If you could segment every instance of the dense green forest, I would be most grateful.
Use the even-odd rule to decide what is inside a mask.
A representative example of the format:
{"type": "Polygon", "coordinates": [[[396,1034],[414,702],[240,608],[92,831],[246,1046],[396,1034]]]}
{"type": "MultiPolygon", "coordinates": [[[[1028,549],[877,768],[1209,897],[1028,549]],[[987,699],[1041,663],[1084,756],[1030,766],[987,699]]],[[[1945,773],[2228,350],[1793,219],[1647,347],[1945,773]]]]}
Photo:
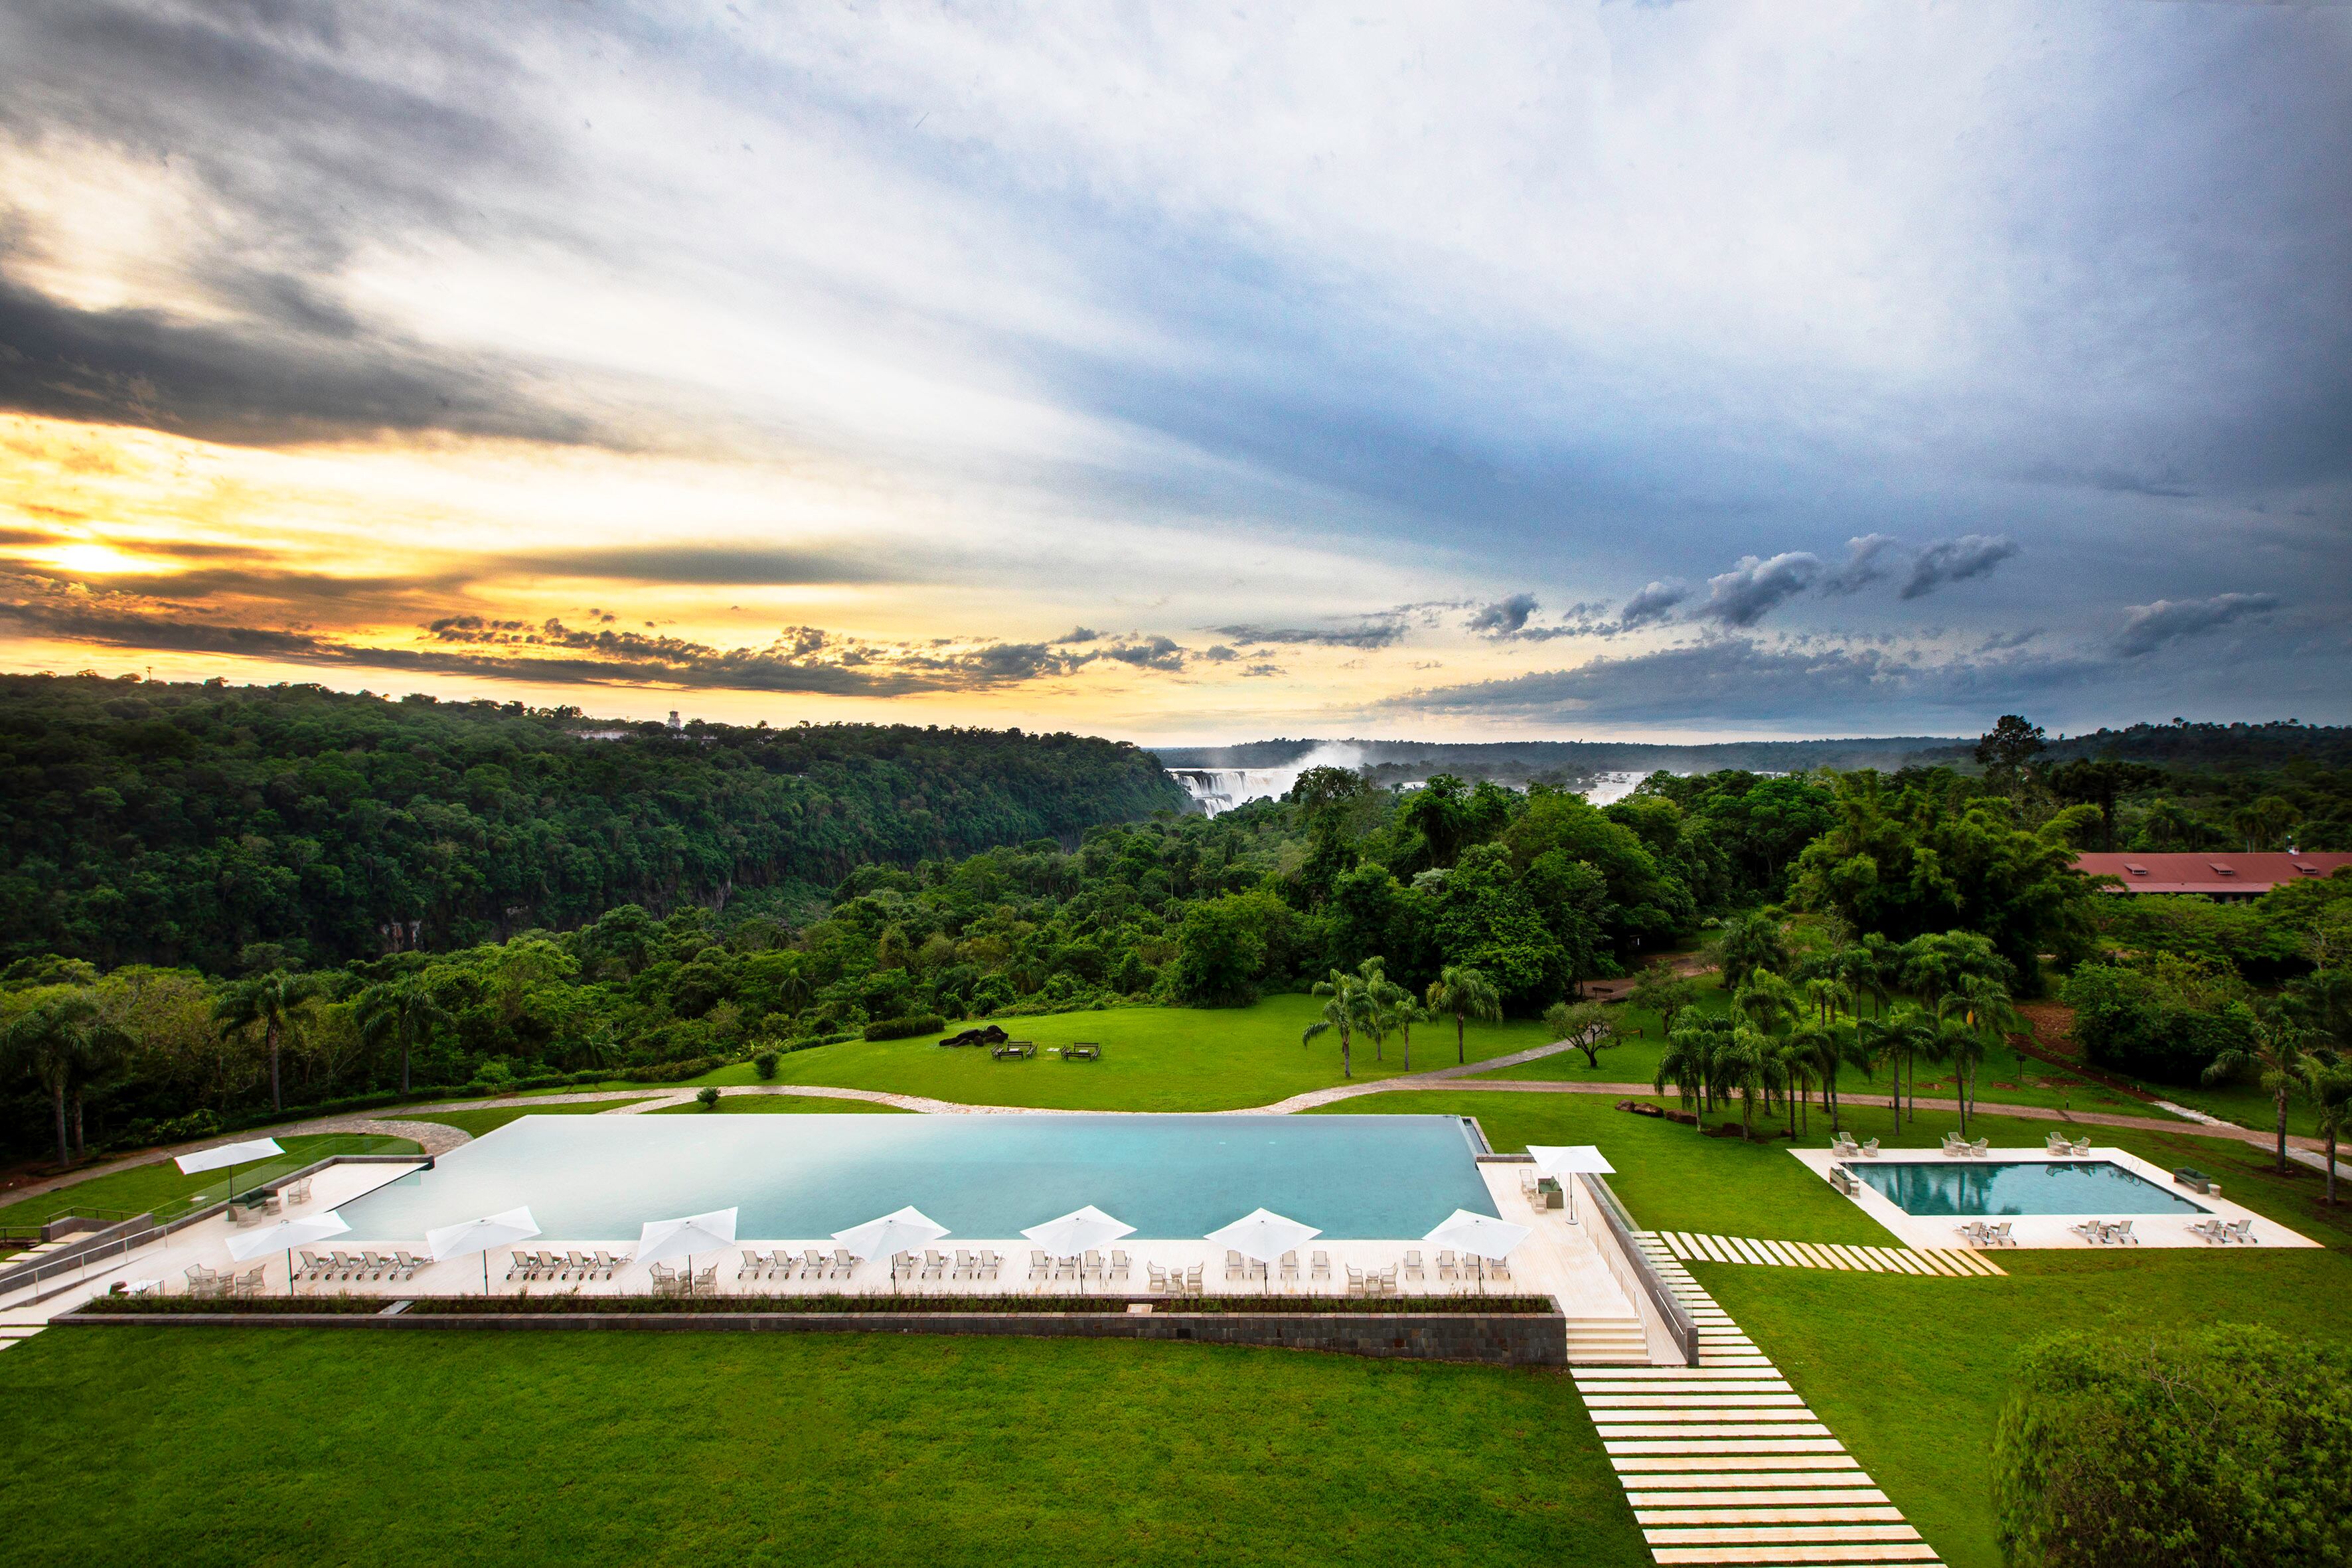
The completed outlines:
{"type": "MultiPolygon", "coordinates": [[[[1390,998],[1458,993],[1468,971],[1507,1012],[1534,1016],[1671,947],[1713,942],[1753,1037],[1727,1034],[1712,1061],[1807,1028],[1793,988],[1812,984],[1814,1011],[1860,1038],[1864,999],[1894,989],[1931,1001],[1959,982],[2024,997],[2057,984],[2084,1006],[2093,1054],[2126,1069],[2188,1082],[2243,1040],[2273,991],[2319,996],[2352,953],[2352,877],[2284,889],[2250,905],[2102,895],[2070,866],[2075,847],[2144,834],[2157,801],[2172,801],[2199,833],[2231,834],[2235,798],[2137,764],[2051,761],[2023,721],[2004,720],[1966,766],[1785,775],[1660,773],[1605,808],[1565,790],[1436,779],[1398,789],[1340,768],[1308,771],[1287,795],[1208,818],[1164,813],[955,854],[944,808],[972,836],[1073,810],[1051,798],[1023,807],[1041,775],[1101,781],[1096,801],[1130,808],[1161,799],[1125,748],[1067,740],[908,731],[691,731],[612,742],[572,739],[572,717],[326,697],[165,689],[190,702],[194,752],[132,773],[51,760],[30,803],[56,856],[39,886],[88,885],[83,846],[126,864],[198,865],[214,841],[184,825],[231,820],[278,847],[320,770],[439,783],[386,811],[506,825],[415,858],[459,901],[463,867],[562,865],[577,822],[590,822],[588,869],[501,925],[478,901],[397,945],[289,886],[284,942],[258,923],[232,931],[196,964],[109,963],[101,945],[48,944],[0,973],[7,1149],[136,1142],[289,1108],[420,1089],[698,1072],[712,1062],[933,1026],[933,1021],[1143,1002],[1221,1006],[1376,972],[1390,998]],[[688,843],[698,830],[737,854],[634,895],[647,863],[614,842],[624,805],[688,843]],[[832,884],[800,902],[720,894],[753,841],[832,884]],[[735,815],[779,797],[831,831],[815,847],[735,815]],[[110,791],[149,821],[147,837],[71,807],[66,786],[110,791]],[[139,803],[116,782],[168,775],[194,794],[139,803]],[[295,742],[303,734],[403,740],[404,749],[295,742]]],[[[312,859],[387,879],[378,858],[416,843],[411,829],[359,840],[320,831],[312,859]]],[[[2248,800],[2337,800],[2342,775],[2305,767],[2253,775],[2248,800]]],[[[54,737],[57,753],[105,755],[92,737],[175,722],[130,710],[54,737]]],[[[21,772],[52,736],[14,734],[21,772]]]]}
{"type": "Polygon", "coordinates": [[[0,953],[235,969],[248,945],[273,944],[293,963],[332,963],[405,948],[453,949],[524,930],[573,928],[617,906],[767,904],[795,887],[817,895],[856,866],[952,856],[1181,807],[1183,799],[1149,754],[1126,744],[1064,734],[868,726],[590,725],[576,710],[344,695],[316,687],[226,688],[83,678],[0,677],[0,953]]]}

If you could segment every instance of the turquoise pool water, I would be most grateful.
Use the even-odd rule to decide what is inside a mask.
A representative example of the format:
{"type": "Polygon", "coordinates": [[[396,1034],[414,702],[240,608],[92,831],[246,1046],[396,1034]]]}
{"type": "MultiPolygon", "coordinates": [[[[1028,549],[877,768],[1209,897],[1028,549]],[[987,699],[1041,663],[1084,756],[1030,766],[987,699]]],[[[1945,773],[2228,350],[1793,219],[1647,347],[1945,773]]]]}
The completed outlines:
{"type": "Polygon", "coordinates": [[[1973,1162],[1943,1163],[1847,1162],[1847,1169],[1910,1215],[1940,1216],[2127,1215],[2207,1212],[2200,1206],[2109,1161],[1993,1163],[1973,1162]]]}
{"type": "Polygon", "coordinates": [[[1331,1239],[1419,1238],[1458,1208],[1496,1215],[1462,1121],[1444,1116],[1007,1115],[700,1117],[527,1116],[441,1157],[435,1166],[342,1206],[354,1241],[419,1239],[427,1229],[526,1205],[551,1240],[635,1240],[643,1222],[739,1206],[738,1235],[747,1239],[814,1240],[911,1204],[962,1238],[999,1240],[1090,1203],[1138,1228],[1137,1239],[1196,1238],[1261,1206],[1318,1227],[1331,1239]]]}

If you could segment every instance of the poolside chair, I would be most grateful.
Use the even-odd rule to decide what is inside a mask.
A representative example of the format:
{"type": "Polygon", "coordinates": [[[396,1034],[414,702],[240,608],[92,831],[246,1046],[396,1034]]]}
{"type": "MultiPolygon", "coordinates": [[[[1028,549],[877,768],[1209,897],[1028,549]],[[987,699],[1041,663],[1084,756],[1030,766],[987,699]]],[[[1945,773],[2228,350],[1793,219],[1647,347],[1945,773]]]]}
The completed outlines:
{"type": "Polygon", "coordinates": [[[1129,1257],[1122,1250],[1112,1249],[1108,1256],[1108,1265],[1106,1276],[1107,1280],[1128,1280],[1130,1277],[1129,1257]]]}
{"type": "Polygon", "coordinates": [[[1088,1249],[1084,1253],[1082,1270],[1083,1277],[1090,1279],[1100,1280],[1105,1275],[1105,1261],[1099,1250],[1088,1249]]]}
{"type": "Polygon", "coordinates": [[[1367,1290],[1367,1281],[1364,1270],[1353,1265],[1346,1266],[1347,1293],[1350,1298],[1360,1298],[1365,1295],[1367,1290]]]}
{"type": "Polygon", "coordinates": [[[2057,1132],[2051,1132],[2045,1136],[2045,1150],[2050,1155],[2062,1157],[2071,1154],[2072,1145],[2065,1136],[2057,1132]]]}
{"type": "Polygon", "coordinates": [[[1203,1294],[1205,1264],[1195,1263],[1184,1272],[1183,1280],[1185,1293],[1193,1296],[1203,1294]]]}
{"type": "Polygon", "coordinates": [[[1284,1283],[1290,1284],[1299,1282],[1299,1263],[1297,1253],[1293,1250],[1283,1253],[1279,1260],[1280,1277],[1284,1283]]]}
{"type": "Polygon", "coordinates": [[[1403,1255],[1402,1265],[1403,1278],[1410,1281],[1423,1281],[1424,1276],[1422,1256],[1418,1249],[1407,1249],[1403,1255]]]}
{"type": "Polygon", "coordinates": [[[1269,1264],[1253,1259],[1248,1261],[1247,1273],[1247,1279],[1254,1282],[1271,1283],[1271,1269],[1269,1264]]]}
{"type": "Polygon", "coordinates": [[[2192,1223],[2186,1227],[2190,1234],[2198,1236],[2209,1244],[2225,1244],[2228,1240],[2225,1223],[2216,1218],[2210,1218],[2204,1221],[2192,1223]]]}
{"type": "Polygon", "coordinates": [[[2104,1244],[2105,1240],[2105,1223],[2093,1218],[2069,1226],[2071,1232],[2094,1244],[2104,1244]]]}
{"type": "Polygon", "coordinates": [[[2134,1230],[2134,1220],[2125,1219],[2112,1223],[2108,1227],[2107,1239],[2111,1244],[2138,1246],[2138,1238],[2134,1230]]]}
{"type": "Polygon", "coordinates": [[[298,1255],[301,1261],[296,1272],[297,1279],[313,1280],[321,1277],[321,1271],[324,1266],[322,1260],[310,1249],[298,1249],[298,1255]]]}
{"type": "Polygon", "coordinates": [[[1958,1225],[1956,1229],[1966,1244],[1973,1247],[1980,1247],[1989,1245],[1990,1228],[1982,1220],[1972,1220],[1958,1225]]]}
{"type": "Polygon", "coordinates": [[[1465,1253],[1461,1258],[1462,1278],[1466,1282],[1478,1282],[1483,1280],[1485,1274],[1483,1260],[1474,1254],[1465,1253]]]}
{"type": "Polygon", "coordinates": [[[1310,1253],[1309,1272],[1311,1280],[1328,1280],[1330,1277],[1330,1265],[1328,1250],[1315,1249],[1310,1253]]]}
{"type": "Polygon", "coordinates": [[[948,1256],[935,1249],[925,1249],[920,1279],[936,1280],[945,1279],[949,1262],[948,1256]]]}
{"type": "Polygon", "coordinates": [[[362,1254],[368,1277],[372,1279],[383,1279],[394,1272],[395,1265],[390,1257],[370,1251],[362,1254]]]}
{"type": "Polygon", "coordinates": [[[764,1272],[769,1261],[769,1255],[751,1250],[742,1250],[737,1278],[739,1281],[748,1278],[755,1278],[764,1272]]]}
{"type": "Polygon", "coordinates": [[[1050,1279],[1052,1269],[1050,1256],[1044,1249],[1033,1249],[1029,1277],[1030,1282],[1039,1282],[1050,1279]]]}
{"type": "Polygon", "coordinates": [[[2253,1221],[2251,1217],[2235,1221],[2228,1222],[2221,1226],[2224,1239],[2228,1241],[2259,1245],[2259,1238],[2252,1234],[2253,1221]]]}
{"type": "Polygon", "coordinates": [[[1990,1245],[1997,1247],[2014,1247],[2016,1243],[2011,1234],[2011,1221],[2002,1221],[1989,1226],[1986,1235],[1990,1245]]]}
{"type": "MultiPolygon", "coordinates": [[[[1156,1262],[1147,1262],[1148,1289],[1154,1294],[1167,1294],[1171,1289],[1169,1274],[1165,1267],[1156,1262]]],[[[1181,1281],[1177,1288],[1181,1289],[1181,1281]]]]}
{"type": "Polygon", "coordinates": [[[982,1249],[979,1255],[979,1279],[992,1281],[998,1279],[1003,1258],[992,1250],[982,1249]]]}
{"type": "Polygon", "coordinates": [[[1244,1279],[1245,1274],[1244,1264],[1240,1253],[1234,1249],[1227,1249],[1224,1278],[1229,1282],[1244,1279]]]}
{"type": "Polygon", "coordinates": [[[2090,1137],[2086,1135],[2076,1141],[2070,1146],[2072,1154],[2076,1157],[2088,1157],[2091,1152],[2092,1144],[2090,1137]]]}
{"type": "Polygon", "coordinates": [[[584,1282],[593,1277],[594,1260],[588,1253],[574,1250],[568,1253],[566,1259],[567,1271],[574,1278],[584,1282]]]}
{"type": "Polygon", "coordinates": [[[289,1184],[281,1190],[280,1195],[288,1205],[299,1205],[310,1201],[311,1194],[311,1177],[304,1176],[289,1184]]]}
{"type": "Polygon", "coordinates": [[[404,1281],[413,1279],[415,1273],[427,1260],[408,1253],[404,1249],[395,1249],[394,1258],[397,1279],[404,1281]]]}
{"type": "Polygon", "coordinates": [[[903,1279],[910,1279],[916,1277],[916,1262],[912,1253],[901,1251],[892,1255],[889,1260],[889,1275],[893,1281],[903,1279]]]}
{"type": "Polygon", "coordinates": [[[818,1250],[811,1248],[803,1252],[798,1277],[805,1280],[822,1279],[826,1277],[828,1268],[827,1261],[818,1250]]]}
{"type": "Polygon", "coordinates": [[[1842,1156],[1853,1156],[1859,1154],[1859,1147],[1850,1132],[1842,1130],[1833,1135],[1830,1151],[1834,1154],[1842,1156]]]}
{"type": "Polygon", "coordinates": [[[1968,1152],[1968,1143],[1956,1132],[1947,1132],[1942,1139],[1942,1152],[1948,1157],[1964,1157],[1968,1152]]]}
{"type": "Polygon", "coordinates": [[[1881,1146],[1880,1140],[1875,1137],[1860,1144],[1859,1152],[1862,1157],[1874,1159],[1878,1157],[1881,1146]]]}
{"type": "Polygon", "coordinates": [[[612,1279],[617,1268],[627,1266],[633,1259],[633,1255],[624,1254],[616,1256],[601,1249],[595,1253],[599,1276],[605,1280],[612,1279]]]}
{"type": "Polygon", "coordinates": [[[846,1279],[852,1276],[856,1261],[845,1247],[837,1247],[833,1250],[829,1273],[831,1278],[846,1279]]]}
{"type": "Polygon", "coordinates": [[[1053,1279],[1056,1281],[1074,1280],[1078,1278],[1078,1258],[1074,1256],[1055,1257],[1053,1269],[1053,1279]]]}
{"type": "Polygon", "coordinates": [[[1455,1253],[1450,1249],[1442,1249],[1437,1252],[1436,1263],[1439,1280],[1458,1279],[1459,1274],[1455,1253]]]}
{"type": "Polygon", "coordinates": [[[719,1265],[713,1264],[707,1267],[693,1278],[691,1288],[696,1293],[715,1293],[719,1265]]]}
{"type": "MultiPolygon", "coordinates": [[[[511,1264],[506,1278],[510,1282],[520,1278],[530,1279],[536,1271],[536,1260],[533,1255],[525,1251],[516,1250],[510,1253],[511,1264]]],[[[343,1261],[343,1255],[339,1253],[337,1258],[339,1264],[343,1261]]]]}
{"type": "Polygon", "coordinates": [[[1979,1139],[1967,1143],[1966,1152],[1969,1157],[1983,1158],[1989,1153],[1990,1139],[1979,1139]]]}
{"type": "Polygon", "coordinates": [[[243,1275],[235,1277],[230,1282],[230,1293],[238,1298],[257,1298],[263,1294],[267,1264],[257,1266],[243,1275]]]}
{"type": "Polygon", "coordinates": [[[952,1278],[959,1279],[971,1279],[976,1276],[978,1264],[975,1257],[970,1250],[959,1248],[955,1252],[952,1278]]]}

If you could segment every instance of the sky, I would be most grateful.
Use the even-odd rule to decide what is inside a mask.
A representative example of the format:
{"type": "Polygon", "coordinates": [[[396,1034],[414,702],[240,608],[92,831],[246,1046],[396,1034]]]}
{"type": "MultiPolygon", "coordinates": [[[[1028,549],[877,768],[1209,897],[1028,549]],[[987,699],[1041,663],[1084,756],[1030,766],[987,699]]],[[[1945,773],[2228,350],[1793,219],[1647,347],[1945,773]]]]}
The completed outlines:
{"type": "Polygon", "coordinates": [[[491,697],[617,716],[1010,724],[1183,743],[1303,733],[1481,740],[1976,733],[2010,710],[2066,731],[2146,720],[2352,720],[2352,7],[2176,0],[1189,6],[129,4],[31,0],[0,10],[0,667],[491,697]]]}

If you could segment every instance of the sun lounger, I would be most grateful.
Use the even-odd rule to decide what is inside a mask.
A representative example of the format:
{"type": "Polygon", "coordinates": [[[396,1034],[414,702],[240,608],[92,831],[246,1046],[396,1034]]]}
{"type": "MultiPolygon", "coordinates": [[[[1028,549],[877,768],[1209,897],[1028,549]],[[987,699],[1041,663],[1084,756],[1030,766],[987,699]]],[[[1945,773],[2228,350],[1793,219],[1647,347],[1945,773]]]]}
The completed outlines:
{"type": "Polygon", "coordinates": [[[1436,1260],[1437,1273],[1440,1280],[1457,1279],[1459,1276],[1455,1252],[1449,1249],[1441,1249],[1437,1254],[1436,1260]]]}
{"type": "Polygon", "coordinates": [[[1403,1254],[1402,1265],[1403,1278],[1409,1281],[1423,1281],[1424,1276],[1422,1256],[1418,1249],[1409,1249],[1403,1254]]]}
{"type": "Polygon", "coordinates": [[[976,1257],[969,1250],[960,1248],[955,1251],[952,1278],[959,1279],[970,1279],[975,1278],[978,1265],[976,1257]]]}
{"type": "Polygon", "coordinates": [[[2125,1219],[2113,1223],[2108,1228],[2108,1240],[2111,1244],[2128,1245],[2138,1245],[2138,1238],[2134,1232],[2134,1220],[2125,1219]]]}
{"type": "Polygon", "coordinates": [[[2001,1221],[1989,1226],[1986,1232],[1990,1245],[1997,1247],[2012,1247],[2016,1245],[2011,1233],[2011,1221],[2001,1221]]]}
{"type": "Polygon", "coordinates": [[[1990,1139],[1978,1139],[1969,1142],[1966,1147],[1966,1151],[1969,1157],[1983,1158],[1989,1153],[1990,1139]]]}
{"type": "Polygon", "coordinates": [[[992,1281],[998,1278],[1003,1260],[1002,1257],[992,1250],[982,1249],[979,1256],[979,1279],[992,1281]]]}
{"type": "Polygon", "coordinates": [[[1106,1265],[1101,1253],[1095,1249],[1088,1249],[1084,1253],[1082,1272],[1086,1279],[1099,1280],[1104,1277],[1106,1265]]]}
{"type": "Polygon", "coordinates": [[[1512,1277],[1507,1259],[1497,1258],[1486,1262],[1486,1272],[1489,1279],[1506,1282],[1510,1281],[1512,1277]]]}
{"type": "Polygon", "coordinates": [[[394,1273],[397,1266],[390,1256],[370,1252],[362,1253],[369,1279],[383,1279],[394,1273]]]}
{"type": "Polygon", "coordinates": [[[1328,1251],[1321,1249],[1315,1249],[1310,1253],[1309,1267],[1310,1280],[1328,1280],[1330,1277],[1330,1263],[1328,1251]]]}
{"type": "Polygon", "coordinates": [[[2225,1244],[2228,1240],[2225,1223],[2216,1218],[2189,1224],[2187,1227],[2190,1234],[2198,1236],[2210,1244],[2225,1244]]]}
{"type": "Polygon", "coordinates": [[[409,1280],[427,1260],[408,1253],[404,1249],[395,1249],[393,1257],[394,1272],[394,1277],[402,1281],[409,1280]]]}
{"type": "Polygon", "coordinates": [[[769,1254],[746,1249],[741,1251],[737,1278],[739,1282],[746,1279],[757,1278],[763,1274],[769,1263],[769,1254]]]}
{"type": "Polygon", "coordinates": [[[1244,1279],[1244,1264],[1239,1250],[1228,1249],[1226,1255],[1224,1279],[1230,1282],[1244,1279]]]}
{"type": "Polygon", "coordinates": [[[1466,1282],[1480,1282],[1485,1277],[1484,1261],[1473,1254],[1465,1253],[1461,1259],[1462,1278],[1466,1282]]]}
{"type": "Polygon", "coordinates": [[[2259,1238],[2252,1234],[2253,1219],[2247,1218],[2226,1223],[2222,1227],[2225,1238],[2230,1241],[2249,1244],[2259,1244],[2259,1238]]]}
{"type": "MultiPolygon", "coordinates": [[[[510,1253],[511,1264],[506,1278],[509,1281],[530,1278],[536,1271],[536,1258],[531,1253],[517,1250],[510,1253]]],[[[341,1260],[342,1255],[338,1254],[338,1262],[341,1260]]]]}
{"type": "Polygon", "coordinates": [[[1253,1282],[1269,1282],[1271,1278],[1270,1267],[1267,1263],[1252,1259],[1248,1262],[1246,1279],[1253,1282]]]}
{"type": "Polygon", "coordinates": [[[1126,1280],[1130,1278],[1129,1260],[1128,1256],[1123,1250],[1112,1249],[1109,1254],[1109,1260],[1106,1277],[1108,1280],[1126,1280]]]}
{"type": "Polygon", "coordinates": [[[837,1247],[833,1251],[829,1273],[831,1278],[846,1279],[851,1277],[856,1266],[856,1260],[846,1248],[837,1247]]]}
{"type": "Polygon", "coordinates": [[[1300,1277],[1297,1255],[1295,1250],[1283,1253],[1279,1260],[1280,1279],[1286,1284],[1297,1283],[1300,1277]]]}
{"type": "Polygon", "coordinates": [[[1064,1256],[1054,1258],[1053,1277],[1056,1281],[1074,1280],[1078,1278],[1079,1259],[1075,1256],[1064,1256]]]}
{"type": "Polygon", "coordinates": [[[803,1251],[799,1261],[798,1277],[804,1280],[816,1280],[824,1279],[828,1271],[828,1261],[817,1249],[810,1248],[803,1251]]]}
{"type": "Polygon", "coordinates": [[[1052,1266],[1049,1255],[1044,1249],[1033,1249],[1029,1278],[1032,1283],[1050,1279],[1052,1266]]]}
{"type": "Polygon", "coordinates": [[[1983,1221],[1968,1221],[1955,1227],[1966,1244],[1973,1247],[1981,1247],[1989,1244],[1990,1228],[1983,1221]]]}
{"type": "Polygon", "coordinates": [[[950,1263],[947,1255],[935,1249],[926,1248],[920,1278],[934,1280],[944,1279],[950,1263]]]}
{"type": "Polygon", "coordinates": [[[916,1259],[910,1252],[901,1251],[892,1255],[889,1260],[889,1277],[894,1280],[914,1279],[916,1274],[916,1259]]]}

